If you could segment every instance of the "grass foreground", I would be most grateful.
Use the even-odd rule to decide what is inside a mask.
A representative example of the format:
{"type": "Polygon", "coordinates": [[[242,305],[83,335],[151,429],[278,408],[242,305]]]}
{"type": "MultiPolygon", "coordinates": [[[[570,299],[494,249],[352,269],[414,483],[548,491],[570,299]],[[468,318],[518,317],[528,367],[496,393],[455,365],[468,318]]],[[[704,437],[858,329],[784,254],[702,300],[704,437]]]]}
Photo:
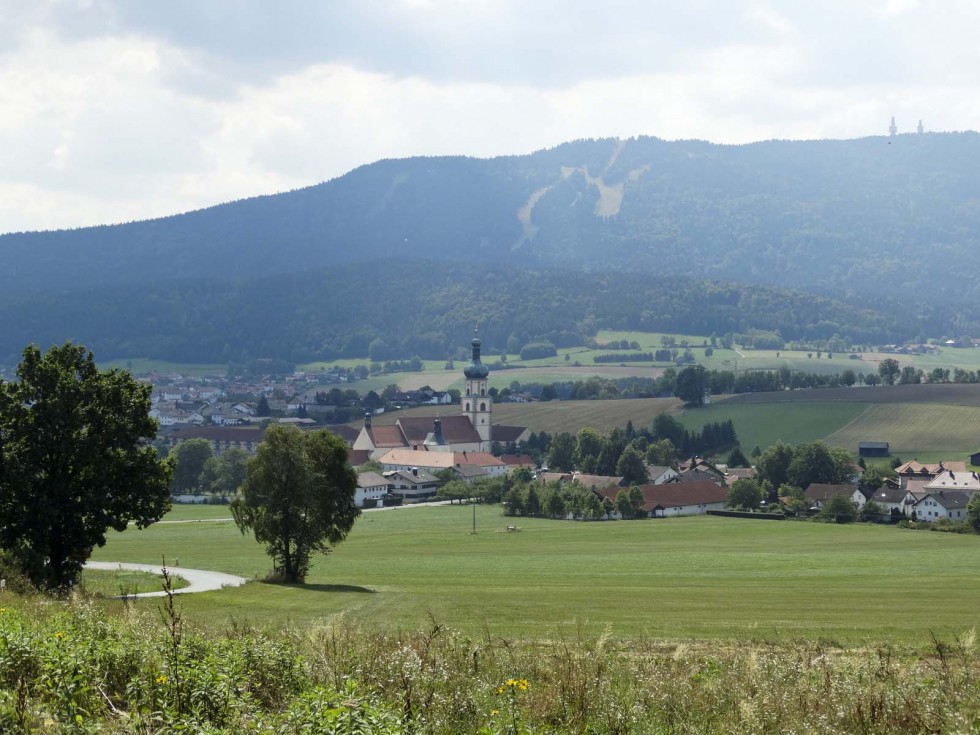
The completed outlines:
{"type": "Polygon", "coordinates": [[[604,634],[536,644],[466,634],[434,623],[412,633],[370,634],[351,621],[261,630],[240,623],[206,634],[185,630],[181,613],[165,600],[162,612],[127,608],[115,616],[82,600],[60,604],[35,597],[13,598],[0,611],[0,731],[15,733],[235,733],[239,735],[417,735],[588,733],[595,735],[682,733],[968,733],[980,726],[980,661],[973,638],[935,642],[930,653],[914,653],[895,646],[842,650],[818,642],[710,646],[638,640],[619,645],[604,634]]]}

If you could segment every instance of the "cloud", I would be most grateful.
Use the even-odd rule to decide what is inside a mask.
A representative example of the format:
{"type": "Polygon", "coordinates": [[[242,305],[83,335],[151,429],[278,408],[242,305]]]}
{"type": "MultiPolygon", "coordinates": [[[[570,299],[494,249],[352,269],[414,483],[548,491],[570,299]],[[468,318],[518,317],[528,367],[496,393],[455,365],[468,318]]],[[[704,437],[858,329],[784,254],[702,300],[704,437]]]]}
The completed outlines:
{"type": "Polygon", "coordinates": [[[976,128],[980,44],[972,35],[980,20],[980,7],[964,0],[948,0],[941,5],[895,0],[828,0],[819,4],[774,0],[586,3],[575,0],[418,0],[266,3],[225,0],[152,2],[141,0],[0,0],[0,230],[97,224],[165,214],[319,182],[380,158],[419,155],[491,155],[525,153],[575,138],[644,135],[738,143],[767,138],[846,137],[884,133],[891,114],[909,131],[920,117],[931,130],[976,128]]]}

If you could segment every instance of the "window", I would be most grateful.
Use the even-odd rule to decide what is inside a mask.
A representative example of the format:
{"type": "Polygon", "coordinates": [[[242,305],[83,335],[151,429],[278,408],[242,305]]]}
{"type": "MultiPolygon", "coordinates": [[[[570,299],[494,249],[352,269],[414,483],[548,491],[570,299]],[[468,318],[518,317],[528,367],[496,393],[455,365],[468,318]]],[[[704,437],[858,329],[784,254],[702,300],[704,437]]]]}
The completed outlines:
{"type": "Polygon", "coordinates": [[[485,403],[481,403],[480,406],[480,411],[486,411],[486,405],[485,403]]]}

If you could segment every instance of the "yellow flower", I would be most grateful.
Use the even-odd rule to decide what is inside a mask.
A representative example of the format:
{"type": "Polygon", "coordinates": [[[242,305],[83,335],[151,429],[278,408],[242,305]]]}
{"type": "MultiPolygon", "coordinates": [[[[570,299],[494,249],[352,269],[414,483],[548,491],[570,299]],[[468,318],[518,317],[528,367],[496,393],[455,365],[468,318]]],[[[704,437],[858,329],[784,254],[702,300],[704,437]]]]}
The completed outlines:
{"type": "Polygon", "coordinates": [[[492,709],[490,712],[491,717],[493,717],[499,714],[499,710],[495,709],[492,709]]]}
{"type": "Polygon", "coordinates": [[[156,682],[158,685],[162,685],[166,684],[167,680],[166,676],[162,674],[161,674],[156,677],[156,682]]]}
{"type": "Polygon", "coordinates": [[[505,689],[504,690],[504,686],[499,686],[498,689],[498,694],[503,694],[505,689]]]}
{"type": "Polygon", "coordinates": [[[521,679],[518,683],[519,688],[523,691],[527,691],[528,689],[528,680],[526,679],[521,679]]]}
{"type": "Polygon", "coordinates": [[[60,640],[61,639],[62,639],[64,635],[62,631],[57,631],[54,635],[55,638],[60,640]]]}

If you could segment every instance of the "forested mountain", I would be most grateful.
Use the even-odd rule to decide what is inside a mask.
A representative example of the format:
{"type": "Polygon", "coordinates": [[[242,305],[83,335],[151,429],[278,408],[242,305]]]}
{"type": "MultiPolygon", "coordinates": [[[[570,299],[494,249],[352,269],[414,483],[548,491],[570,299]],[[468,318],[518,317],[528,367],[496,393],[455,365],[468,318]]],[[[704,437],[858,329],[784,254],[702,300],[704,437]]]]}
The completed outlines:
{"type": "MultiPolygon", "coordinates": [[[[457,157],[381,161],[317,186],[151,221],[76,230],[0,235],[0,356],[30,340],[73,338],[112,345],[113,352],[205,359],[286,349],[294,355],[351,354],[353,343],[379,337],[402,342],[407,311],[433,328],[412,327],[415,338],[430,331],[443,351],[476,321],[468,306],[478,303],[495,318],[521,309],[563,310],[524,332],[544,333],[590,319],[611,326],[627,320],[668,329],[731,331],[718,325],[735,318],[755,328],[778,328],[787,340],[816,328],[814,299],[782,291],[706,284],[715,281],[801,290],[839,300],[825,329],[889,341],[921,333],[970,332],[978,325],[980,278],[980,134],[957,133],[806,142],[772,141],[740,146],[646,138],[579,141],[529,155],[481,160],[457,157]],[[738,309],[707,315],[682,295],[727,288],[738,309]],[[763,318],[763,303],[797,300],[806,307],[763,318]],[[615,283],[627,282],[647,299],[641,303],[615,283]]],[[[503,346],[510,334],[493,337],[503,346]]]]}

